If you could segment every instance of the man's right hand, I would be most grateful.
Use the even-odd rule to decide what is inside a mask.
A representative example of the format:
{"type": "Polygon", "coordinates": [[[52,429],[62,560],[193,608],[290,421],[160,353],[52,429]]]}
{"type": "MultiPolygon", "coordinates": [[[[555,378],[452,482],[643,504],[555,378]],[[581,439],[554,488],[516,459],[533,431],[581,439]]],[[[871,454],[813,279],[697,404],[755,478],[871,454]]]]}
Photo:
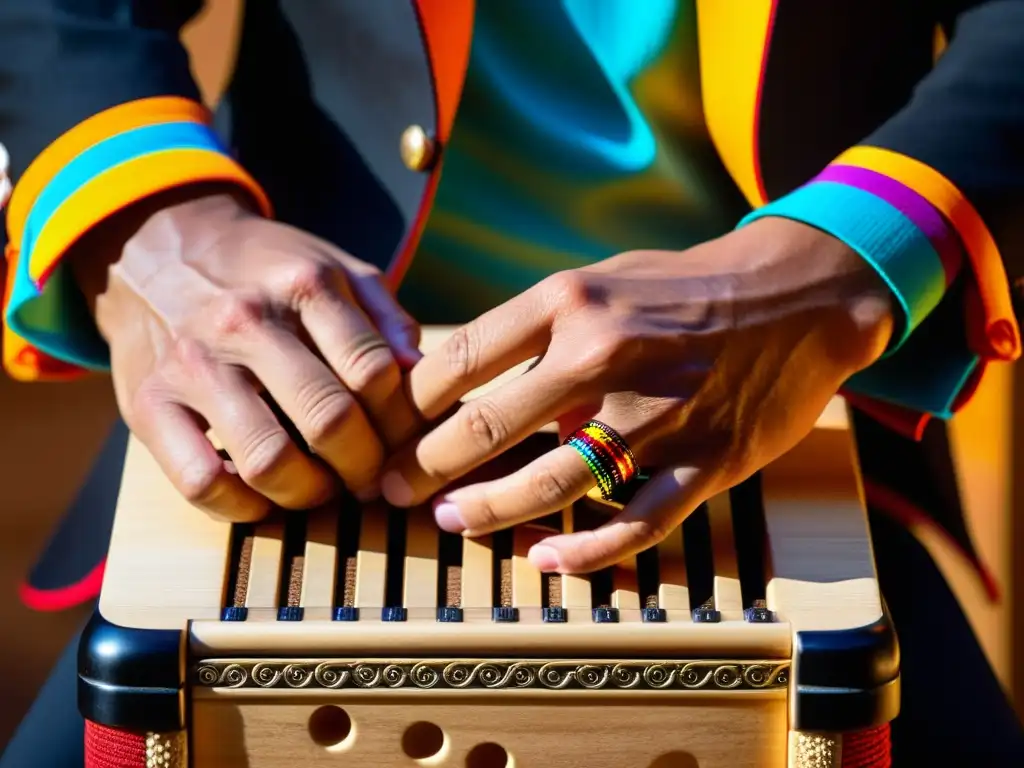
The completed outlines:
{"type": "Polygon", "coordinates": [[[229,194],[211,194],[174,203],[144,218],[118,246],[118,253],[104,260],[94,243],[78,247],[71,266],[92,305],[99,330],[110,346],[112,378],[122,415],[184,497],[213,514],[236,521],[262,518],[272,504],[301,510],[326,501],[337,489],[337,479],[362,498],[375,496],[385,450],[407,440],[419,425],[405,394],[402,371],[418,359],[419,328],[396,302],[375,269],[314,236],[255,215],[229,194]],[[300,433],[308,451],[290,436],[263,396],[268,396],[300,433]],[[232,460],[225,462],[205,435],[210,428],[232,460]]]}

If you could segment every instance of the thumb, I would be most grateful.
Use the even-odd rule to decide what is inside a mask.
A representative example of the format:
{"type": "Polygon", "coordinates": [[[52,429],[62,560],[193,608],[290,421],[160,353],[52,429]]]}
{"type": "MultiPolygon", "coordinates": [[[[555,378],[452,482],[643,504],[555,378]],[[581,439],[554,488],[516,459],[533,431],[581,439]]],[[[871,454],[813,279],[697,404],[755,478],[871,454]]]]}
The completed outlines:
{"type": "Polygon", "coordinates": [[[422,356],[419,347],[422,329],[412,316],[401,307],[394,296],[378,274],[357,276],[352,278],[351,287],[354,294],[363,309],[391,347],[400,366],[404,368],[411,368],[422,356]]]}

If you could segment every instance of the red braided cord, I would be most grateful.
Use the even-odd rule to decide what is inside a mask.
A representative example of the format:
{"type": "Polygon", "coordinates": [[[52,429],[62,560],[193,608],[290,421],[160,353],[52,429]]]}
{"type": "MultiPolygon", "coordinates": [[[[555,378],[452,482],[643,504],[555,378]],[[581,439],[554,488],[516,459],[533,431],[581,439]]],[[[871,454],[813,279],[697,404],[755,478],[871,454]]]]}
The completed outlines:
{"type": "Polygon", "coordinates": [[[888,723],[871,729],[844,734],[842,746],[842,768],[891,768],[891,754],[890,727],[888,723]]]}
{"type": "Polygon", "coordinates": [[[146,734],[116,729],[87,721],[85,721],[85,768],[146,768],[146,734]]]}

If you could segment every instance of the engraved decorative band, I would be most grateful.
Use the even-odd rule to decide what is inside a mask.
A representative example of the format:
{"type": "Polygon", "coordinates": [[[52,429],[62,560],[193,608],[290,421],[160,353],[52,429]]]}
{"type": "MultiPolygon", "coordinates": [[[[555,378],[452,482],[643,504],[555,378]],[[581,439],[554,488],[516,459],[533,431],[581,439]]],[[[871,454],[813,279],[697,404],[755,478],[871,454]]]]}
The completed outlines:
{"type": "Polygon", "coordinates": [[[603,498],[607,501],[612,499],[614,492],[634,479],[638,471],[638,465],[626,441],[613,429],[600,421],[590,420],[567,437],[565,444],[575,449],[586,463],[596,481],[603,498]]]}
{"type": "Polygon", "coordinates": [[[199,663],[194,672],[195,685],[208,688],[321,689],[562,689],[724,690],[781,689],[788,685],[789,661],[643,661],[483,660],[343,660],[209,660],[199,663]]]}

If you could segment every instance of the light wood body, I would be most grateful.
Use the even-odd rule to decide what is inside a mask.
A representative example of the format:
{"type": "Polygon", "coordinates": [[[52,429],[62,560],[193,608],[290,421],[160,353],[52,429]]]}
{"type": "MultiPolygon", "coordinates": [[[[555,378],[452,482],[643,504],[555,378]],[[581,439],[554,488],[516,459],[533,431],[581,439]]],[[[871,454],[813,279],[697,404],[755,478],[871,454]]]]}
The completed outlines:
{"type": "Polygon", "coordinates": [[[476,768],[503,768],[511,763],[468,756],[479,743],[499,743],[513,758],[515,768],[603,768],[607,766],[638,768],[752,768],[786,765],[786,709],[785,692],[743,693],[666,697],[641,695],[553,702],[550,697],[432,698],[429,702],[386,699],[369,702],[354,696],[245,699],[224,696],[204,697],[194,703],[193,755],[197,768],[278,768],[288,766],[323,768],[346,765],[374,768],[417,764],[402,751],[402,735],[411,724],[426,718],[440,726],[447,736],[440,755],[419,764],[476,768]],[[316,708],[325,705],[343,706],[354,726],[350,740],[334,750],[312,742],[307,725],[316,708]]]}
{"type": "MultiPolygon", "coordinates": [[[[846,630],[870,625],[883,616],[852,440],[841,402],[828,408],[811,436],[761,474],[766,556],[765,601],[777,620],[762,625],[745,622],[729,495],[712,500],[707,511],[714,568],[713,601],[722,623],[693,622],[680,532],[659,545],[658,604],[667,611],[667,623],[642,622],[637,572],[630,564],[613,572],[609,605],[621,612],[619,623],[595,624],[587,577],[562,576],[560,595],[569,619],[560,625],[540,621],[540,574],[531,570],[517,529],[512,535],[511,593],[522,619],[513,625],[491,621],[492,540],[461,540],[461,624],[436,621],[437,531],[425,510],[408,513],[402,598],[409,614],[404,623],[380,620],[388,553],[385,514],[362,509],[354,591],[359,621],[331,621],[340,552],[336,549],[338,518],[332,513],[311,513],[306,531],[301,621],[277,621],[285,544],[282,522],[260,524],[253,538],[245,597],[246,621],[221,621],[231,557],[232,528],[190,507],[172,489],[145,448],[134,439],[130,445],[100,606],[106,620],[126,627],[185,630],[192,765],[197,768],[290,768],[295,765],[405,766],[414,763],[401,749],[402,732],[415,721],[433,721],[449,735],[441,752],[416,764],[501,768],[506,762],[467,756],[476,743],[497,742],[513,756],[508,765],[667,768],[799,765],[787,734],[793,715],[794,634],[808,630],[846,630]],[[777,678],[768,688],[705,686],[566,688],[359,686],[346,684],[334,689],[308,680],[318,661],[379,665],[437,663],[438,658],[516,663],[538,660],[612,666],[624,660],[662,659],[680,674],[687,663],[737,668],[757,662],[776,670],[777,678]],[[310,735],[310,716],[328,703],[345,709],[355,725],[347,746],[328,749],[310,735]],[[305,665],[305,682],[297,686],[256,684],[256,663],[282,670],[289,664],[305,665]],[[231,664],[247,670],[236,688],[223,676],[231,664]],[[202,683],[203,665],[213,670],[202,683]]],[[[561,515],[562,530],[572,530],[581,507],[561,515]]],[[[424,346],[439,344],[445,331],[427,332],[424,346]]]]}

